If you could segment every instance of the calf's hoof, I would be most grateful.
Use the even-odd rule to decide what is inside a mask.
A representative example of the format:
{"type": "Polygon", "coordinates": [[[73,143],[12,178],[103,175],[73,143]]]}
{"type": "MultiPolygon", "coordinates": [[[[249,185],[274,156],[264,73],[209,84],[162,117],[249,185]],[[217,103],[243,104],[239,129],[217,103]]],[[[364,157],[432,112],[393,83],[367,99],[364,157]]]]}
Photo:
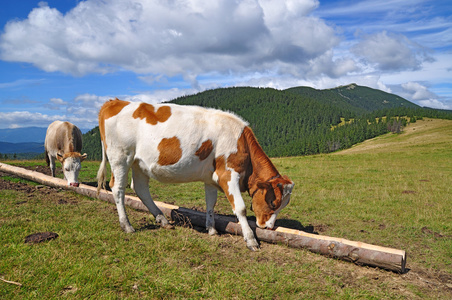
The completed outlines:
{"type": "Polygon", "coordinates": [[[259,247],[249,246],[247,246],[248,249],[254,252],[257,251],[261,250],[260,249],[259,247]]]}
{"type": "Polygon", "coordinates": [[[255,239],[251,240],[246,241],[247,247],[249,249],[252,251],[256,251],[260,250],[260,247],[258,243],[255,239]]]}
{"type": "Polygon", "coordinates": [[[169,222],[164,215],[157,215],[156,219],[156,223],[161,225],[160,226],[160,227],[166,229],[173,229],[175,228],[174,225],[170,224],[169,222]]]}
{"type": "Polygon", "coordinates": [[[218,235],[218,231],[213,227],[211,227],[207,228],[207,230],[209,235],[212,236],[218,235]]]}
{"type": "Polygon", "coordinates": [[[161,226],[161,228],[168,229],[175,229],[175,226],[171,224],[166,224],[168,225],[161,226]]]}
{"type": "Polygon", "coordinates": [[[126,233],[131,233],[135,232],[135,229],[130,225],[122,225],[121,223],[121,229],[126,233]]]}

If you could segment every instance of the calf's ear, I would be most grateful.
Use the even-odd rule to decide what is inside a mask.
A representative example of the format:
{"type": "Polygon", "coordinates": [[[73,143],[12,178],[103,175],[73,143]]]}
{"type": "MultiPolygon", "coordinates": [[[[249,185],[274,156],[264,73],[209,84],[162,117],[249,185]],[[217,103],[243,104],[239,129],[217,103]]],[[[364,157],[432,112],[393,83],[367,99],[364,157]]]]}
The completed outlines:
{"type": "Polygon", "coordinates": [[[62,155],[59,153],[57,153],[57,159],[62,163],[64,160],[63,155],[62,155]]]}
{"type": "Polygon", "coordinates": [[[80,161],[86,160],[85,159],[87,158],[87,154],[85,152],[82,156],[81,154],[80,161]]]}
{"type": "Polygon", "coordinates": [[[261,189],[267,189],[271,188],[271,184],[267,182],[258,182],[257,185],[258,188],[261,189]]]}

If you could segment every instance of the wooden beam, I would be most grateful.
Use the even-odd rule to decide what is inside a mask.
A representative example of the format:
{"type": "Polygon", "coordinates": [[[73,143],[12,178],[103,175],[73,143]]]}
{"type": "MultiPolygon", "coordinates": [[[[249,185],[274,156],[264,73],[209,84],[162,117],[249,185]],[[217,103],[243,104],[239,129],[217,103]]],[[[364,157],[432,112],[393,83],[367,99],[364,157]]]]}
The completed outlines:
{"type": "MultiPolygon", "coordinates": [[[[304,248],[310,251],[361,265],[367,265],[381,268],[401,273],[405,273],[406,263],[406,251],[384,247],[333,237],[318,235],[292,229],[281,227],[277,227],[273,230],[262,229],[256,226],[255,222],[250,222],[250,225],[259,240],[271,243],[283,243],[291,247],[298,248],[304,248]]],[[[111,192],[103,190],[97,196],[97,188],[85,184],[81,184],[77,187],[68,186],[66,181],[62,179],[53,177],[40,173],[2,163],[0,163],[0,171],[8,173],[49,186],[71,190],[77,193],[93,198],[98,198],[105,201],[115,203],[111,192]]],[[[155,201],[156,205],[161,209],[163,213],[179,224],[189,224],[193,226],[205,227],[206,219],[205,213],[157,201],[155,201]]],[[[219,215],[215,215],[215,219],[216,229],[221,232],[242,235],[241,226],[235,222],[235,217],[219,215]]],[[[138,197],[126,196],[125,201],[126,205],[135,209],[145,211],[149,211],[138,197]]]]}

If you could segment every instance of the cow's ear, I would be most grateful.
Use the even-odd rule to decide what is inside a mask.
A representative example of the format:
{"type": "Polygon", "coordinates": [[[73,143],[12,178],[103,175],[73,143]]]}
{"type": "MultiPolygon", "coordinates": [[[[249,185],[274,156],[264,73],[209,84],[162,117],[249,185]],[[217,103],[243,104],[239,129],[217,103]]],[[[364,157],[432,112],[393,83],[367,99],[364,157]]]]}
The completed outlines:
{"type": "Polygon", "coordinates": [[[271,184],[268,182],[258,182],[257,185],[258,188],[261,189],[267,189],[271,188],[271,184]]]}
{"type": "Polygon", "coordinates": [[[85,152],[82,156],[81,154],[80,161],[86,160],[85,159],[87,158],[87,154],[85,152]]]}
{"type": "Polygon", "coordinates": [[[64,156],[59,153],[57,153],[57,159],[61,162],[63,162],[64,158],[62,157],[64,156]]]}

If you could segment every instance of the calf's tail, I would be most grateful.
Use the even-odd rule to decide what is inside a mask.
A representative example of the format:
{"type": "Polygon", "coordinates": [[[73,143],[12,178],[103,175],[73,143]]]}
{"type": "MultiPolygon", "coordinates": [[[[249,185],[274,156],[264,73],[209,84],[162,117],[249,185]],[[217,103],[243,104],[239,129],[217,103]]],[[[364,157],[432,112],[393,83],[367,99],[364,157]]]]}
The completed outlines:
{"type": "Polygon", "coordinates": [[[107,159],[106,150],[103,142],[101,142],[102,150],[102,159],[97,175],[98,184],[97,187],[97,195],[99,195],[101,189],[104,188],[105,190],[106,178],[106,174],[107,172],[106,167],[107,159]]]}

